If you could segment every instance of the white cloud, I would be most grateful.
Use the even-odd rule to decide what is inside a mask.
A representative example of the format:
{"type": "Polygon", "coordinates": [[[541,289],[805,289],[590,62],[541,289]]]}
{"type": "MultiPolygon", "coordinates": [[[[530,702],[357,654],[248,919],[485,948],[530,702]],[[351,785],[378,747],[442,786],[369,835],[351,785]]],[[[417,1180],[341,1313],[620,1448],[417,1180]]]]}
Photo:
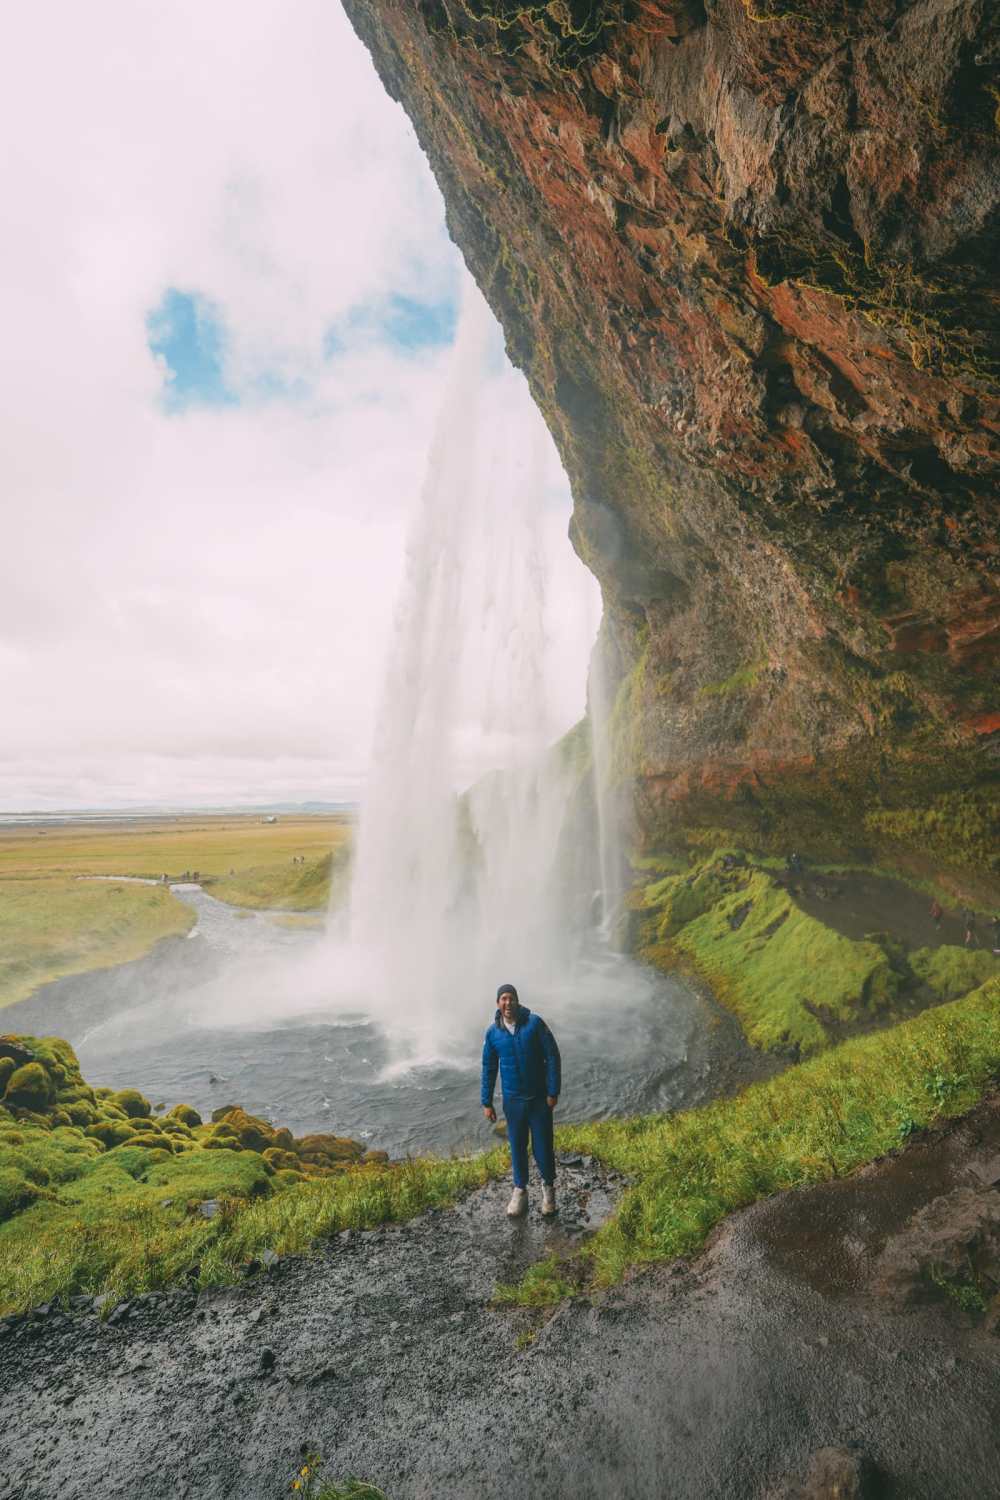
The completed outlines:
{"type": "MultiPolygon", "coordinates": [[[[404,519],[419,489],[446,354],[430,349],[416,356],[359,338],[336,360],[323,359],[325,333],[353,308],[393,294],[438,302],[454,288],[458,265],[434,182],[404,114],[388,99],[338,5],[326,0],[103,1],[97,8],[42,3],[19,10],[0,60],[0,122],[5,142],[0,201],[4,359],[0,365],[3,543],[0,574],[0,807],[145,801],[338,795],[361,778],[402,556],[404,519]],[[248,397],[240,406],[169,414],[163,407],[164,370],[148,346],[146,320],[169,286],[196,292],[217,307],[227,329],[226,382],[248,397]],[[297,401],[254,402],[248,395],[262,375],[284,378],[304,393],[297,401]]],[[[558,642],[579,685],[567,690],[566,715],[582,701],[583,657],[575,624],[558,642]]],[[[567,559],[562,584],[577,598],[576,565],[567,559]]]]}

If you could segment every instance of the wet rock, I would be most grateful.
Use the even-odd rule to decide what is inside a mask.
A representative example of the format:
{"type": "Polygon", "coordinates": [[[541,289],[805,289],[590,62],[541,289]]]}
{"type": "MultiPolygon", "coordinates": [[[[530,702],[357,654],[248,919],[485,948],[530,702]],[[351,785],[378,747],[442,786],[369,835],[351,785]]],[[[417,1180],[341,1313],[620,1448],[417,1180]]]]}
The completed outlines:
{"type": "Polygon", "coordinates": [[[1000,1195],[990,1190],[962,1187],[937,1198],[914,1214],[906,1226],[889,1240],[876,1263],[871,1283],[873,1292],[902,1303],[915,1303],[945,1296],[950,1285],[958,1289],[973,1282],[978,1271],[992,1278],[1000,1262],[1000,1195]]]}
{"type": "Polygon", "coordinates": [[[222,1206],[220,1201],[215,1199],[204,1200],[198,1204],[198,1212],[204,1219],[214,1219],[221,1212],[222,1206]]]}
{"type": "Polygon", "coordinates": [[[769,1500],[876,1500],[882,1489],[875,1467],[861,1449],[855,1444],[842,1447],[829,1447],[818,1450],[812,1457],[802,1478],[786,1480],[771,1496],[769,1500]]]}

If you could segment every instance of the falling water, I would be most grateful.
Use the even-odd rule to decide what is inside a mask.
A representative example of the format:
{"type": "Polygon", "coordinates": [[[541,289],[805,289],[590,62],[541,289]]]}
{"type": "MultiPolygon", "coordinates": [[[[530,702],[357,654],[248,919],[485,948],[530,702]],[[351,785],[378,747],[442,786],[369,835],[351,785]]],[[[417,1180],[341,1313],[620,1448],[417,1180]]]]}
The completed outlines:
{"type": "Polygon", "coordinates": [[[591,728],[593,771],[599,854],[601,927],[605,937],[610,937],[623,900],[625,867],[622,840],[623,814],[621,793],[617,783],[612,746],[614,697],[611,664],[612,649],[605,624],[600,631],[592,653],[588,678],[588,706],[591,728]]]}
{"type": "Polygon", "coordinates": [[[394,1030],[425,1035],[445,1008],[452,1018],[473,1007],[481,1015],[484,991],[511,972],[538,982],[559,960],[562,937],[555,866],[572,786],[571,773],[548,748],[562,726],[554,723],[546,667],[545,437],[538,423],[526,454],[518,447],[527,395],[523,382],[500,359],[496,325],[477,290],[467,293],[453,363],[408,552],[360,831],[351,909],[351,941],[369,964],[368,987],[394,1011],[394,1030]],[[498,767],[481,776],[461,799],[456,794],[469,770],[485,758],[498,767]]]}

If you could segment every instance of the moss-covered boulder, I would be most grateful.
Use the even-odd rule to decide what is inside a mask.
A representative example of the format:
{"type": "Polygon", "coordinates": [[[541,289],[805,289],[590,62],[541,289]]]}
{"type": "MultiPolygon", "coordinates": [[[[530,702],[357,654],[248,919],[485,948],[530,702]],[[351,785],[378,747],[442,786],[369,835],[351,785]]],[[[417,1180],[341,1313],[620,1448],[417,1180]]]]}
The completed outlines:
{"type": "Polygon", "coordinates": [[[4,1094],[5,1105],[37,1112],[44,1112],[55,1098],[55,1085],[49,1073],[40,1061],[31,1061],[17,1068],[9,1077],[4,1094]]]}
{"type": "Polygon", "coordinates": [[[296,1172],[300,1170],[300,1159],[292,1152],[273,1147],[266,1149],[263,1153],[263,1159],[269,1163],[279,1175],[284,1169],[296,1172]]]}
{"type": "Polygon", "coordinates": [[[296,1153],[304,1160],[315,1159],[320,1165],[324,1162],[357,1161],[363,1156],[365,1148],[357,1141],[328,1134],[314,1133],[298,1139],[295,1144],[296,1153]]]}
{"type": "Polygon", "coordinates": [[[85,1128],[85,1135],[100,1142],[107,1149],[112,1149],[130,1140],[136,1133],[135,1128],[125,1120],[101,1120],[94,1124],[85,1128]]]}
{"type": "Polygon", "coordinates": [[[167,1114],[165,1118],[165,1123],[174,1120],[179,1122],[189,1129],[196,1129],[202,1125],[202,1116],[191,1106],[183,1103],[174,1106],[167,1114]]]}
{"type": "Polygon", "coordinates": [[[2,1098],[9,1080],[12,1075],[16,1070],[17,1064],[13,1058],[7,1057],[0,1057],[0,1098],[2,1098]]]}
{"type": "Polygon", "coordinates": [[[116,1092],[112,1096],[112,1102],[118,1106],[130,1119],[144,1119],[150,1117],[152,1113],[150,1102],[136,1089],[125,1088],[116,1092]]]}
{"type": "Polygon", "coordinates": [[[241,1107],[235,1107],[228,1110],[215,1127],[214,1135],[219,1136],[226,1135],[236,1139],[241,1149],[262,1152],[274,1144],[275,1129],[268,1122],[248,1114],[241,1107]]]}

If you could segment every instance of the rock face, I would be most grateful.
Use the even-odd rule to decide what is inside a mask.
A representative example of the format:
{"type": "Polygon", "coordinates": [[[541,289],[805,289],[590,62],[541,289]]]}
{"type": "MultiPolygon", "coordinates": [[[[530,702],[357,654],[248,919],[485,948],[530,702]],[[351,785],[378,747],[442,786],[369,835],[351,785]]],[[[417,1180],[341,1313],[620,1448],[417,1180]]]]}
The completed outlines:
{"type": "Polygon", "coordinates": [[[574,489],[573,541],[605,592],[604,642],[619,684],[613,723],[618,775],[633,788],[637,835],[647,844],[709,840],[718,829],[775,849],[790,841],[833,852],[859,843],[969,866],[996,850],[994,777],[1000,736],[1000,547],[993,489],[998,459],[997,259],[1000,35],[990,0],[814,0],[802,7],[779,0],[344,0],[390,93],[406,107],[445,194],[451,231],[498,316],[558,444],[574,489]]]}

